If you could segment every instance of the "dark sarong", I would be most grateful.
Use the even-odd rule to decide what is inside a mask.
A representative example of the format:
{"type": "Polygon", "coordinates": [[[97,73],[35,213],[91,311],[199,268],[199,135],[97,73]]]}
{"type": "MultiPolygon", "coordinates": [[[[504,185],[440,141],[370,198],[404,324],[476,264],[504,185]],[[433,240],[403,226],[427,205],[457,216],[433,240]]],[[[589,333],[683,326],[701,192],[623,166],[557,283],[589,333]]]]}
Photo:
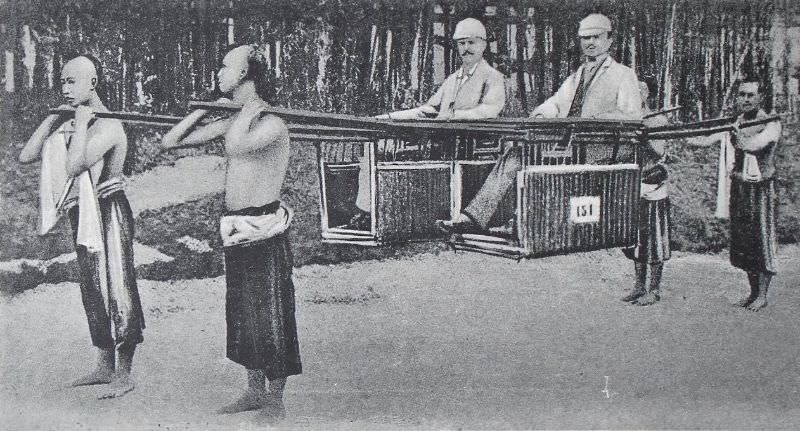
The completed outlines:
{"type": "Polygon", "coordinates": [[[653,264],[662,263],[671,257],[670,240],[671,225],[670,202],[668,197],[663,199],[653,200],[639,199],[639,225],[636,246],[623,251],[628,258],[639,262],[653,264]]]}
{"type": "Polygon", "coordinates": [[[71,208],[68,213],[72,228],[80,274],[80,289],[93,345],[102,348],[112,348],[125,349],[133,347],[144,340],[142,334],[145,324],[137,284],[133,250],[134,220],[128,200],[122,190],[117,190],[98,199],[102,220],[102,225],[105,253],[89,253],[85,247],[76,243],[79,218],[78,205],[71,208]]]}
{"type": "Polygon", "coordinates": [[[774,179],[757,182],[749,182],[733,177],[731,183],[730,212],[730,261],[733,266],[749,272],[764,272],[772,274],[777,273],[776,250],[776,215],[777,201],[775,191],[774,179]]]}
{"type": "MultiPolygon", "coordinates": [[[[225,259],[227,290],[226,297],[227,357],[249,369],[263,369],[269,380],[300,374],[302,370],[296,324],[294,290],[292,279],[293,260],[287,234],[283,234],[264,240],[225,248],[225,259]]],[[[225,213],[228,215],[240,215],[255,216],[274,213],[280,204],[276,202],[259,208],[253,207],[225,213]]]]}

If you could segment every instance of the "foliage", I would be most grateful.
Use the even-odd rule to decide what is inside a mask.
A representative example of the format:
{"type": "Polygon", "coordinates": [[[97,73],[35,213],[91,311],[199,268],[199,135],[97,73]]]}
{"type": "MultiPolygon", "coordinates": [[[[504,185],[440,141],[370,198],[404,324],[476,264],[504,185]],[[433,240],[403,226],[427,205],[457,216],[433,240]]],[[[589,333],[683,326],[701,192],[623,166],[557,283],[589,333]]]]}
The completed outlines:
{"type": "MultiPolygon", "coordinates": [[[[588,12],[601,11],[612,17],[616,26],[614,55],[624,63],[631,64],[633,51],[640,76],[651,75],[661,81],[659,100],[664,104],[665,82],[670,81],[674,98],[666,102],[690,107],[683,116],[692,118],[696,105],[703,105],[705,118],[718,113],[735,72],[730,66],[740,60],[763,73],[769,53],[763,42],[769,29],[769,2],[754,0],[738,2],[691,2],[618,0],[566,2],[548,0],[539,2],[513,1],[499,3],[492,15],[486,16],[486,3],[473,0],[448,0],[441,15],[436,13],[432,1],[323,0],[215,0],[183,1],[25,0],[0,8],[0,21],[16,29],[29,23],[39,39],[33,90],[21,85],[22,71],[17,70],[17,92],[0,94],[0,212],[0,260],[22,257],[45,259],[71,250],[71,235],[65,226],[43,239],[35,236],[38,166],[21,166],[15,161],[21,145],[50,107],[60,104],[58,75],[61,63],[73,53],[91,53],[102,60],[109,108],[182,115],[189,99],[209,99],[217,96],[214,75],[228,44],[226,19],[233,19],[235,43],[258,43],[270,56],[277,105],[288,107],[368,115],[427,99],[435,87],[434,70],[449,72],[458,67],[448,35],[457,20],[468,15],[483,18],[498,52],[488,56],[518,89],[521,71],[526,92],[509,99],[510,115],[520,115],[551,94],[581,60],[574,36],[578,21],[588,12]],[[677,10],[673,67],[666,77],[665,41],[668,37],[673,3],[677,10]],[[528,50],[529,58],[516,57],[510,49],[511,25],[519,30],[516,41],[528,50]],[[419,60],[412,63],[410,55],[419,34],[419,60]],[[55,87],[48,87],[48,64],[53,65],[55,87]],[[447,21],[442,32],[435,31],[435,20],[447,21]],[[742,57],[746,43],[753,44],[746,59],[742,57]],[[441,64],[434,64],[434,52],[441,51],[441,64]],[[386,49],[390,29],[393,42],[391,51],[386,49]],[[530,39],[520,37],[523,28],[530,32],[530,39]],[[417,82],[410,80],[416,68],[417,82]],[[530,6],[531,14],[519,13],[530,6]]],[[[221,211],[221,196],[139,214],[136,239],[176,258],[173,262],[147,265],[140,269],[143,278],[194,277],[220,275],[223,266],[219,252],[196,254],[174,240],[186,234],[207,241],[218,251],[217,218],[221,211]]],[[[694,150],[674,145],[670,162],[674,224],[673,241],[677,250],[718,251],[727,245],[727,223],[713,218],[716,153],[713,149],[694,150]]],[[[295,146],[283,196],[297,211],[292,237],[297,265],[385,258],[442,249],[438,243],[389,248],[366,248],[324,245],[319,242],[318,182],[311,150],[295,146]]],[[[778,155],[780,204],[778,230],[780,242],[800,241],[799,167],[791,161],[799,159],[798,128],[786,128],[786,139],[778,155]]],[[[221,154],[220,145],[161,154],[154,146],[163,131],[142,127],[126,127],[131,143],[126,173],[135,174],[195,153],[221,154]]],[[[43,274],[27,267],[17,281],[0,279],[0,284],[24,289],[40,280],[72,279],[73,263],[43,274]]],[[[21,47],[11,38],[0,40],[0,45],[22,56],[21,47]]]]}
{"type": "MultiPolygon", "coordinates": [[[[574,37],[578,21],[589,12],[602,12],[612,17],[615,27],[614,57],[659,83],[659,105],[684,105],[686,119],[696,115],[696,107],[702,107],[704,118],[718,114],[736,72],[734,64],[770,77],[768,39],[772,2],[761,0],[710,3],[616,0],[567,2],[549,1],[538,2],[520,1],[490,3],[474,0],[452,0],[447,2],[413,1],[338,0],[315,1],[253,0],[206,0],[189,2],[74,0],[34,0],[11,2],[0,20],[15,29],[29,24],[36,34],[38,67],[34,75],[35,91],[47,93],[41,102],[54,102],[59,92],[47,84],[51,69],[57,84],[60,65],[74,53],[90,53],[102,60],[108,103],[111,108],[182,114],[188,100],[216,97],[215,71],[228,47],[230,29],[236,44],[256,43],[269,52],[278,105],[325,111],[372,114],[396,108],[395,98],[403,85],[410,85],[420,102],[434,92],[434,68],[441,74],[452,72],[459,65],[449,35],[458,20],[469,15],[485,20],[494,52],[486,55],[508,77],[521,115],[550,95],[582,59],[574,37]]],[[[30,118],[18,113],[35,101],[21,100],[13,114],[18,121],[25,122],[30,118]]],[[[22,47],[10,40],[5,42],[22,57],[22,47]]],[[[20,66],[16,77],[20,84],[24,71],[20,66]]]]}

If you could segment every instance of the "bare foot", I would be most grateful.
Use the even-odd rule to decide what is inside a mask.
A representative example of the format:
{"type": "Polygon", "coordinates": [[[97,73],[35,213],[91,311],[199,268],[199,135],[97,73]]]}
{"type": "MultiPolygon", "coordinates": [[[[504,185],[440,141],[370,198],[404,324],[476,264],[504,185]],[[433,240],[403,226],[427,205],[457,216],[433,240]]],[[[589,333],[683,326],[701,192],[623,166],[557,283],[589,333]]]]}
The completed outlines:
{"type": "Polygon", "coordinates": [[[758,297],[750,304],[746,307],[748,310],[753,311],[758,311],[766,307],[767,306],[767,302],[766,297],[758,297]]]}
{"type": "Polygon", "coordinates": [[[97,399],[110,399],[120,397],[135,389],[135,383],[128,373],[125,375],[120,375],[116,376],[103,393],[97,399]]]}
{"type": "Polygon", "coordinates": [[[285,407],[282,399],[274,396],[268,396],[265,401],[262,408],[256,417],[255,422],[260,425],[270,424],[275,424],[285,419],[286,414],[285,411],[285,407]]]}
{"type": "Polygon", "coordinates": [[[232,403],[217,410],[217,414],[231,414],[260,409],[266,400],[267,394],[265,390],[261,390],[247,389],[241,397],[232,403]]]}
{"type": "Polygon", "coordinates": [[[90,385],[107,384],[111,383],[114,377],[114,371],[106,368],[98,368],[89,374],[74,381],[69,384],[70,387],[86,386],[90,385]]]}
{"type": "Polygon", "coordinates": [[[659,296],[651,292],[649,292],[644,295],[635,301],[634,304],[642,306],[647,306],[652,305],[659,301],[659,296]]]}
{"type": "Polygon", "coordinates": [[[751,295],[733,304],[736,306],[743,307],[746,307],[750,305],[756,298],[756,297],[751,295]]]}

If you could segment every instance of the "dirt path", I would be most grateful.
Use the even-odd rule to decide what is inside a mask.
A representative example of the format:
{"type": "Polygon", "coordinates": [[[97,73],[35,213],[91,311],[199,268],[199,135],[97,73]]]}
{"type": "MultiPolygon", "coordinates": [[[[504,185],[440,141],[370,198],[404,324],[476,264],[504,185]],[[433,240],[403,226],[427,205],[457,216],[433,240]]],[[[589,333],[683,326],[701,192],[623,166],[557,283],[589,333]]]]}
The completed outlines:
{"type": "MultiPolygon", "coordinates": [[[[745,290],[744,276],[729,266],[725,255],[677,255],[667,266],[663,303],[644,309],[617,301],[631,282],[632,268],[617,251],[549,258],[518,263],[474,254],[422,255],[411,259],[366,262],[337,266],[309,266],[296,269],[299,327],[305,374],[290,379],[286,397],[289,418],[280,428],[291,429],[626,428],[798,429],[800,425],[800,367],[797,357],[800,328],[796,307],[800,299],[800,248],[787,246],[779,252],[783,272],[774,284],[769,309],[755,314],[728,305],[745,290]]],[[[243,370],[224,358],[224,280],[218,278],[164,283],[144,281],[140,284],[148,323],[145,343],[137,353],[135,374],[140,386],[122,400],[96,401],[97,388],[59,390],[53,387],[88,369],[94,360],[76,284],[42,285],[1,305],[0,427],[10,430],[49,429],[124,429],[139,430],[252,429],[253,413],[219,417],[211,412],[237,395],[244,382],[243,370]]]]}
{"type": "Polygon", "coordinates": [[[224,188],[225,161],[223,157],[217,156],[197,156],[178,159],[173,166],[159,166],[126,180],[126,193],[136,216],[145,209],[154,209],[189,201],[211,194],[222,192],[224,188]],[[169,193],[164,193],[165,187],[169,188],[169,193]]]}
{"type": "MultiPolygon", "coordinates": [[[[191,201],[202,197],[224,191],[225,158],[217,156],[195,156],[178,159],[173,166],[159,166],[141,174],[126,179],[126,193],[135,216],[143,211],[191,201]],[[165,186],[169,188],[170,193],[164,193],[165,186]]],[[[0,261],[0,272],[20,273],[25,265],[38,268],[43,271],[47,271],[48,267],[55,263],[64,263],[75,259],[75,252],[70,252],[47,259],[23,259],[19,258],[0,261]]],[[[157,261],[168,261],[172,257],[164,255],[152,248],[136,243],[135,248],[136,265],[144,265],[157,261]]]]}

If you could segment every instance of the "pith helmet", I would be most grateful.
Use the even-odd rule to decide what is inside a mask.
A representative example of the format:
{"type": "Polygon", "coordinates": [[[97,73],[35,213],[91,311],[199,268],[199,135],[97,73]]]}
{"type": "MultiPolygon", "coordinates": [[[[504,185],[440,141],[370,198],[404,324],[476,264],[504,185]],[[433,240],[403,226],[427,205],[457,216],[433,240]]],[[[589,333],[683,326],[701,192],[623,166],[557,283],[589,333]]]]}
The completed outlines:
{"type": "Polygon", "coordinates": [[[483,24],[478,20],[474,18],[467,18],[457,23],[453,36],[454,40],[462,39],[472,37],[477,37],[486,40],[486,30],[483,24]]]}
{"type": "Polygon", "coordinates": [[[611,32],[611,22],[609,18],[601,14],[590,14],[581,21],[579,26],[578,35],[581,37],[597,35],[606,32],[611,32]]]}

